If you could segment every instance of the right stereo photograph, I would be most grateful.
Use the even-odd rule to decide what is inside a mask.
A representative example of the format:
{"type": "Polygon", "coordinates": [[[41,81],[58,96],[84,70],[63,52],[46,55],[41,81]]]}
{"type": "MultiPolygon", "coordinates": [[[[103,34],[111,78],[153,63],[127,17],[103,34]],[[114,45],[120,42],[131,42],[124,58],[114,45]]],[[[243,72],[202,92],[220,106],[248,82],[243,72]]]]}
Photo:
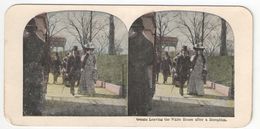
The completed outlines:
{"type": "Polygon", "coordinates": [[[234,37],[232,29],[228,22],[221,17],[206,12],[188,11],[162,11],[146,14],[140,17],[133,22],[129,31],[128,70],[128,116],[176,116],[199,117],[234,117],[234,72],[234,37]]]}

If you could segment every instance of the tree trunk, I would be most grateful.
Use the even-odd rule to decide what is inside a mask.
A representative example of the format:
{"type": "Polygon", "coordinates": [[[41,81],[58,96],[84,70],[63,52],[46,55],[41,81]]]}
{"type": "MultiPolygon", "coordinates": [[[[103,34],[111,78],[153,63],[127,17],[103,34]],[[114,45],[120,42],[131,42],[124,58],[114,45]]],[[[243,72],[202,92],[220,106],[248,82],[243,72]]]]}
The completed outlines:
{"type": "Polygon", "coordinates": [[[109,47],[108,54],[111,55],[115,55],[116,54],[115,47],[114,39],[115,37],[115,32],[114,19],[113,15],[110,15],[109,20],[109,25],[110,23],[109,28],[109,47]]]}
{"type": "Polygon", "coordinates": [[[204,41],[204,25],[205,17],[205,13],[203,11],[202,16],[202,30],[201,41],[202,45],[204,41]]]}
{"type": "Polygon", "coordinates": [[[90,28],[89,41],[90,43],[92,40],[92,27],[93,15],[93,11],[91,11],[90,14],[90,28]]]}
{"type": "Polygon", "coordinates": [[[225,20],[221,18],[221,27],[222,25],[221,30],[221,41],[220,52],[220,56],[226,56],[227,54],[226,39],[227,29],[226,25],[226,21],[225,20]]]}

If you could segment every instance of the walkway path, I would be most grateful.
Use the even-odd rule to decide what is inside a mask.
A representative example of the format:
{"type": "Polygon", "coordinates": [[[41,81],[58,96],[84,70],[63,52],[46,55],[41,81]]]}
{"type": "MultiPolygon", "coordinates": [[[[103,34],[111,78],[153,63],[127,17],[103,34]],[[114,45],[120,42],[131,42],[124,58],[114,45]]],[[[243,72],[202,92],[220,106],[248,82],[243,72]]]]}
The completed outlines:
{"type": "MultiPolygon", "coordinates": [[[[185,87],[184,90],[184,96],[179,96],[179,88],[171,86],[171,79],[169,76],[167,84],[162,84],[162,76],[160,75],[159,83],[156,87],[156,92],[154,96],[153,101],[152,109],[149,113],[150,116],[195,116],[193,117],[201,116],[224,117],[230,117],[234,116],[234,100],[231,99],[219,93],[214,90],[209,88],[205,88],[205,96],[200,97],[187,95],[185,87]]],[[[45,108],[44,115],[65,116],[122,116],[127,115],[127,103],[126,99],[120,98],[116,95],[110,92],[103,88],[95,88],[96,92],[96,96],[94,97],[81,96],[76,94],[76,96],[71,96],[69,87],[59,84],[52,84],[52,80],[50,77],[50,82],[48,86],[48,89],[46,97],[46,104],[45,108]]],[[[75,90],[77,92],[77,86],[75,90]]],[[[60,79],[58,82],[61,83],[60,79]]]]}
{"type": "Polygon", "coordinates": [[[160,75],[159,80],[159,84],[156,85],[156,92],[154,96],[153,107],[152,111],[150,111],[149,115],[170,116],[224,116],[234,116],[234,100],[215,91],[215,90],[208,88],[205,87],[205,95],[200,97],[196,96],[187,95],[187,89],[185,86],[184,91],[184,96],[179,95],[179,88],[172,85],[171,84],[171,77],[168,78],[168,83],[166,84],[162,84],[162,75],[160,75]]]}
{"type": "MultiPolygon", "coordinates": [[[[52,76],[50,75],[49,83],[47,87],[46,101],[44,115],[66,116],[117,116],[126,115],[126,107],[127,101],[123,98],[121,98],[113,93],[103,88],[95,88],[96,93],[95,97],[91,97],[79,95],[76,93],[75,97],[70,94],[70,88],[65,86],[61,84],[61,78],[58,79],[58,84],[52,84],[52,76]]],[[[78,87],[75,87],[75,91],[79,90],[78,89],[78,87]]]]}

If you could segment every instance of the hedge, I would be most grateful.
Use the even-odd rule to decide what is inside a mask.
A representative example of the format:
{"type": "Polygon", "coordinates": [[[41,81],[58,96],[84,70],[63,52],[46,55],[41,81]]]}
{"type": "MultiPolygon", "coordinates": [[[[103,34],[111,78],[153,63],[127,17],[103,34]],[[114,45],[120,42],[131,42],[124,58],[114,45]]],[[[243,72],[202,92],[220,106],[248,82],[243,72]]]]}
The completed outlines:
{"type": "Polygon", "coordinates": [[[232,56],[212,56],[207,58],[208,76],[208,80],[221,84],[228,86],[231,86],[232,82],[232,76],[235,76],[233,75],[232,74],[232,65],[234,65],[234,57],[232,56]]]}
{"type": "Polygon", "coordinates": [[[127,55],[101,55],[97,56],[97,62],[98,78],[99,80],[111,83],[122,86],[122,85],[127,86],[128,74],[128,66],[127,68],[128,60],[127,55]]]}

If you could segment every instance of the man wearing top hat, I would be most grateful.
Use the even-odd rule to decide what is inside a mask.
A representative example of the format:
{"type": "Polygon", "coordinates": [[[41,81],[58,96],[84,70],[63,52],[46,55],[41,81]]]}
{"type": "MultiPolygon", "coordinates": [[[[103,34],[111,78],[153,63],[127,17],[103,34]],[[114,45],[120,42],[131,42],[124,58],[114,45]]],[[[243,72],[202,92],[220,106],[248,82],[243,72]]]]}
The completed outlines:
{"type": "Polygon", "coordinates": [[[70,91],[73,96],[75,95],[75,92],[74,90],[75,82],[80,79],[78,79],[80,76],[80,67],[81,69],[80,63],[81,65],[79,50],[78,52],[78,47],[76,46],[74,46],[72,50],[71,54],[68,58],[67,68],[66,69],[68,76],[70,84],[70,91]]]}
{"type": "Polygon", "coordinates": [[[149,75],[149,68],[153,63],[153,47],[152,42],[149,41],[146,37],[143,30],[144,30],[143,22],[141,18],[140,18],[135,21],[131,27],[134,33],[129,37],[129,60],[128,65],[129,63],[128,70],[128,115],[133,116],[146,116],[151,105],[150,104],[152,95],[151,94],[151,90],[152,86],[151,81],[149,75]]]}
{"type": "Polygon", "coordinates": [[[47,74],[49,73],[45,73],[45,70],[48,65],[47,55],[45,53],[46,44],[45,43],[36,33],[37,28],[36,23],[34,19],[31,19],[25,28],[23,40],[23,115],[35,116],[36,115],[42,115],[43,103],[44,99],[45,87],[46,86],[45,81],[45,75],[43,74],[47,74]]]}
{"type": "Polygon", "coordinates": [[[179,92],[182,97],[183,95],[183,88],[185,83],[188,79],[189,77],[190,69],[191,65],[190,58],[187,46],[182,46],[182,48],[181,52],[176,58],[176,71],[175,76],[177,77],[177,81],[179,81],[179,92]]]}

